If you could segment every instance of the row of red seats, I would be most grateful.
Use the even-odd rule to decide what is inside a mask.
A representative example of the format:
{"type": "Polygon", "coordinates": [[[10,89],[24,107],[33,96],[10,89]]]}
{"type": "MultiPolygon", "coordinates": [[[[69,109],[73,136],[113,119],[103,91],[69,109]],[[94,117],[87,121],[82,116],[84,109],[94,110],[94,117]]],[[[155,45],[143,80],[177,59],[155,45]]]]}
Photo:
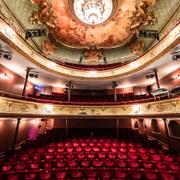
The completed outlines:
{"type": "Polygon", "coordinates": [[[148,155],[150,154],[144,153],[140,154],[132,153],[122,153],[120,152],[116,154],[117,153],[112,153],[106,152],[108,153],[101,152],[93,153],[89,152],[87,153],[46,153],[40,154],[36,153],[32,155],[24,154],[23,154],[19,156],[7,158],[9,162],[15,161],[19,161],[17,160],[24,162],[24,161],[37,160],[41,160],[66,159],[99,159],[124,160],[133,160],[148,161],[152,161],[159,162],[157,161],[174,162],[180,162],[180,158],[177,156],[166,155],[154,154],[148,155]]]}
{"type": "Polygon", "coordinates": [[[0,176],[1,180],[7,179],[8,180],[70,180],[74,179],[78,180],[129,180],[133,179],[144,180],[179,180],[180,178],[180,173],[169,173],[165,172],[147,171],[138,171],[126,170],[126,171],[115,169],[117,170],[91,170],[85,169],[83,170],[74,170],[54,171],[40,171],[34,172],[14,173],[6,175],[0,176]]]}
{"type": "Polygon", "coordinates": [[[57,161],[59,160],[53,161],[35,161],[21,162],[7,163],[3,163],[1,170],[3,172],[21,171],[30,170],[49,169],[69,168],[81,168],[85,167],[94,168],[123,168],[128,169],[126,168],[133,169],[157,169],[158,171],[163,170],[167,171],[180,172],[180,167],[178,163],[172,162],[158,162],[134,161],[116,160],[96,159],[94,160],[65,160],[57,161]]]}

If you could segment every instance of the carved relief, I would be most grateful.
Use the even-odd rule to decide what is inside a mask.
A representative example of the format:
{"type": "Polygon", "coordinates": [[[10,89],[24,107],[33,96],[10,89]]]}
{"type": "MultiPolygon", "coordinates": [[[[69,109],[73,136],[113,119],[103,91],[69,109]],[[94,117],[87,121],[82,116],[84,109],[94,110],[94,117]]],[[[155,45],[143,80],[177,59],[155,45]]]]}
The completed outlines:
{"type": "Polygon", "coordinates": [[[90,63],[91,64],[95,63],[96,64],[101,60],[103,56],[103,52],[99,50],[86,50],[84,53],[84,57],[85,61],[90,63]]]}
{"type": "Polygon", "coordinates": [[[130,45],[130,49],[132,53],[138,56],[142,55],[144,51],[144,42],[142,40],[138,40],[134,42],[130,45]]]}
{"type": "Polygon", "coordinates": [[[49,39],[45,39],[47,40],[44,40],[41,46],[42,46],[42,52],[46,55],[50,55],[54,53],[55,49],[55,44],[51,41],[49,39]]]}
{"type": "Polygon", "coordinates": [[[52,9],[52,5],[49,2],[48,0],[44,0],[39,3],[39,10],[37,10],[33,11],[32,16],[28,18],[31,23],[35,23],[40,25],[43,24],[47,26],[49,28],[54,28],[58,27],[56,25],[56,15],[55,17],[54,13],[52,9]]]}
{"type": "Polygon", "coordinates": [[[22,116],[26,114],[27,115],[34,115],[39,116],[43,115],[47,116],[68,115],[72,116],[77,115],[83,115],[92,116],[96,115],[101,116],[127,116],[132,115],[130,116],[145,115],[154,115],[179,114],[180,116],[180,98],[170,100],[166,100],[157,102],[157,101],[149,103],[142,103],[136,107],[136,109],[134,105],[123,105],[115,106],[117,105],[106,106],[105,108],[101,106],[88,106],[84,107],[79,105],[74,106],[68,105],[65,106],[61,105],[53,105],[49,106],[43,103],[38,103],[30,101],[24,101],[12,99],[8,98],[0,97],[0,114],[8,114],[12,115],[12,114],[16,115],[18,112],[18,115],[22,116]],[[176,106],[171,105],[176,103],[176,106]]]}
{"type": "Polygon", "coordinates": [[[131,24],[129,29],[128,30],[128,31],[132,31],[132,30],[136,31],[141,25],[154,25],[156,21],[156,17],[155,19],[153,12],[148,10],[148,9],[151,4],[147,3],[149,2],[143,1],[141,1],[137,4],[136,9],[129,17],[131,21],[131,24]]]}

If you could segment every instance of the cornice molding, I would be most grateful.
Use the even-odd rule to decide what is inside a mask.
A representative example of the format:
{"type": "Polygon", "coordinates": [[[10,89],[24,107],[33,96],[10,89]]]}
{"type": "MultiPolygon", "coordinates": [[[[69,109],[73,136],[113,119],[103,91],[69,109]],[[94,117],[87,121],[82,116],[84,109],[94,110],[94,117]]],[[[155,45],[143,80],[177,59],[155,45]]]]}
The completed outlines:
{"type": "Polygon", "coordinates": [[[170,116],[175,117],[180,117],[180,98],[165,100],[161,101],[157,101],[149,103],[134,104],[124,105],[99,106],[88,106],[72,105],[48,104],[40,103],[29,101],[13,99],[12,98],[0,97],[0,117],[6,116],[11,117],[17,116],[18,117],[53,117],[72,116],[78,116],[87,117],[85,116],[98,117],[110,116],[115,117],[135,117],[142,116],[146,117],[148,116],[152,117],[155,116],[166,117],[170,116]]]}

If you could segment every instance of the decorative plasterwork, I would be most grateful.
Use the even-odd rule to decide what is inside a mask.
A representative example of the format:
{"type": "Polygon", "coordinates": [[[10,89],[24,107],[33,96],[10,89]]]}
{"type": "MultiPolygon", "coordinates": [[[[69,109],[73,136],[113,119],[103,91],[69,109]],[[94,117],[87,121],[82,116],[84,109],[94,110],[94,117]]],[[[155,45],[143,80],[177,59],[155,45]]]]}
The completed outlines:
{"type": "Polygon", "coordinates": [[[126,65],[120,67],[102,71],[96,71],[92,77],[92,72],[87,70],[82,70],[70,68],[60,65],[57,64],[48,59],[32,49],[27,42],[26,42],[12,29],[1,19],[0,20],[0,37],[11,46],[30,61],[38,66],[43,69],[48,71],[62,76],[71,78],[75,79],[92,80],[112,79],[119,76],[124,76],[128,74],[131,74],[140,70],[151,63],[152,63],[158,59],[166,53],[172,48],[176,46],[176,45],[180,43],[180,24],[179,24],[163,39],[157,45],[144,55],[139,58],[136,60],[126,65]]]}
{"type": "Polygon", "coordinates": [[[39,2],[38,6],[38,10],[33,11],[32,15],[30,18],[30,22],[35,23],[40,25],[43,24],[48,28],[53,37],[52,43],[56,42],[57,46],[60,43],[67,47],[82,49],[91,49],[91,47],[95,47],[98,49],[109,49],[122,46],[129,42],[138,30],[141,25],[154,25],[156,21],[153,12],[148,9],[157,1],[145,0],[133,0],[129,1],[123,0],[120,1],[116,0],[105,0],[107,1],[100,0],[84,1],[86,0],[79,1],[69,0],[52,0],[50,3],[48,0],[44,0],[39,2]],[[105,23],[99,16],[104,16],[105,14],[110,18],[105,17],[105,23]],[[90,9],[95,12],[88,14],[90,9]],[[111,12],[106,14],[106,10],[111,12]],[[97,20],[98,22],[93,22],[97,20]]]}
{"type": "Polygon", "coordinates": [[[131,117],[138,116],[180,116],[180,98],[169,100],[159,101],[148,103],[135,104],[127,105],[97,106],[63,105],[56,105],[52,104],[38,103],[30,101],[18,100],[9,98],[1,97],[0,98],[0,114],[1,116],[6,115],[10,116],[9,117],[17,115],[18,116],[39,116],[37,117],[46,116],[133,116],[131,117]]]}

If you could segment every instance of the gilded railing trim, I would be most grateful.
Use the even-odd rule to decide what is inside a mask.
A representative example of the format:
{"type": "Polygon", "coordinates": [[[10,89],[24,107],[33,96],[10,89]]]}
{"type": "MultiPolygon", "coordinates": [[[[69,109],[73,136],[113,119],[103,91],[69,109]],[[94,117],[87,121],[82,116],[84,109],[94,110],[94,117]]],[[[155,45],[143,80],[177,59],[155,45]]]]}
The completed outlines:
{"type": "Polygon", "coordinates": [[[157,115],[158,116],[175,115],[180,116],[180,98],[157,101],[147,103],[133,104],[124,105],[98,106],[93,105],[93,106],[70,105],[52,104],[47,104],[36,102],[29,101],[25,100],[13,99],[12,98],[0,97],[0,116],[6,115],[8,116],[12,116],[16,115],[21,116],[73,116],[99,116],[97,117],[106,116],[133,116],[131,117],[138,116],[153,116],[157,115]]]}

